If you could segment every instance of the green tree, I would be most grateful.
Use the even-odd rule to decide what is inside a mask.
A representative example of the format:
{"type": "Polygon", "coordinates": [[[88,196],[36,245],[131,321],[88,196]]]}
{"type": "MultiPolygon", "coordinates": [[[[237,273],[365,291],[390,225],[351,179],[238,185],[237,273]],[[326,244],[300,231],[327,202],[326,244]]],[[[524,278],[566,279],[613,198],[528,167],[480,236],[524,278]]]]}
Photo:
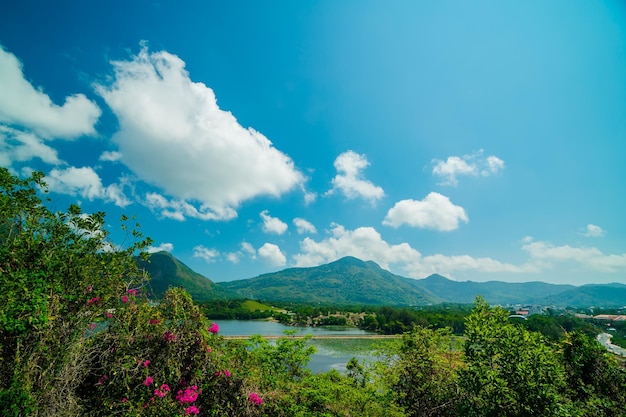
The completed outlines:
{"type": "Polygon", "coordinates": [[[566,371],[569,393],[580,416],[611,417],[623,416],[626,409],[626,372],[608,352],[594,339],[580,331],[569,333],[563,344],[563,362],[566,371]]]}
{"type": "Polygon", "coordinates": [[[68,364],[77,360],[75,347],[79,345],[85,329],[96,321],[94,305],[110,303],[115,294],[123,293],[127,288],[140,286],[145,277],[138,270],[133,256],[150,242],[134,230],[129,232],[136,241],[126,249],[117,249],[107,240],[108,234],[104,227],[104,213],[83,214],[78,206],[70,206],[67,212],[51,212],[43,203],[39,195],[40,190],[46,192],[43,174],[36,172],[26,179],[19,179],[4,168],[0,168],[0,289],[0,358],[0,401],[11,404],[25,414],[24,410],[46,409],[52,415],[58,405],[66,412],[75,405],[75,398],[72,394],[77,379],[68,380],[71,370],[68,364]],[[68,384],[57,383],[61,375],[68,384]],[[66,397],[63,407],[58,399],[66,397]]]}
{"type": "Polygon", "coordinates": [[[441,329],[433,330],[416,326],[411,331],[404,334],[402,339],[385,350],[379,364],[378,372],[382,377],[385,384],[396,396],[397,403],[402,406],[408,416],[451,416],[456,415],[456,403],[458,398],[457,369],[460,365],[459,352],[455,347],[457,341],[448,329],[441,329]]]}
{"type": "Polygon", "coordinates": [[[501,308],[491,308],[482,298],[478,298],[475,307],[466,322],[466,339],[464,348],[466,366],[460,370],[460,386],[462,390],[460,413],[465,416],[491,416],[495,417],[512,416],[553,416],[566,415],[567,400],[562,394],[565,384],[564,372],[555,351],[545,343],[540,334],[527,331],[520,325],[514,325],[507,320],[508,312],[501,308]]]}

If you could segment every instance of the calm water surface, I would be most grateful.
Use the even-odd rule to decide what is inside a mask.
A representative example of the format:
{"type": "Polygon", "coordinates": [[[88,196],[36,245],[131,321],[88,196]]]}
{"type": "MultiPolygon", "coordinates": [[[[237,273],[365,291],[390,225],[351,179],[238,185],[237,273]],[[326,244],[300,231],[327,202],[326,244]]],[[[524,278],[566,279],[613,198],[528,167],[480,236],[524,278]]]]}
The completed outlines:
{"type": "MultiPolygon", "coordinates": [[[[250,336],[254,335],[271,336],[283,336],[285,330],[296,331],[298,335],[361,335],[372,334],[372,332],[350,327],[332,326],[312,327],[290,326],[275,322],[267,321],[241,320],[216,320],[220,330],[220,334],[227,336],[250,336]]],[[[341,372],[345,371],[347,362],[353,357],[360,359],[370,359],[362,354],[353,354],[349,352],[341,351],[337,351],[317,346],[314,340],[310,342],[317,347],[317,352],[312,356],[308,366],[314,373],[325,372],[335,369],[341,372]]]]}

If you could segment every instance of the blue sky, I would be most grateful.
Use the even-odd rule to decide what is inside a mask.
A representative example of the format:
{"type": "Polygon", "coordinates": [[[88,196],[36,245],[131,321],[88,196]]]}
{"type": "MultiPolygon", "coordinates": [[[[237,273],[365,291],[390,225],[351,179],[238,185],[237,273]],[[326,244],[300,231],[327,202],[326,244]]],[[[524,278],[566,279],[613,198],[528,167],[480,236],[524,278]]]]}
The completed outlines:
{"type": "Polygon", "coordinates": [[[4,5],[0,30],[0,164],[23,176],[34,169],[46,172],[55,210],[78,202],[86,212],[105,210],[113,240],[123,242],[117,219],[123,214],[136,215],[144,234],[155,240],[152,250],[167,249],[190,267],[217,282],[241,279],[294,266],[313,266],[349,255],[376,262],[395,273],[420,279],[436,272],[456,280],[541,281],[573,284],[626,282],[626,7],[622,1],[421,1],[221,1],[178,2],[114,1],[105,3],[23,1],[4,5]]]}

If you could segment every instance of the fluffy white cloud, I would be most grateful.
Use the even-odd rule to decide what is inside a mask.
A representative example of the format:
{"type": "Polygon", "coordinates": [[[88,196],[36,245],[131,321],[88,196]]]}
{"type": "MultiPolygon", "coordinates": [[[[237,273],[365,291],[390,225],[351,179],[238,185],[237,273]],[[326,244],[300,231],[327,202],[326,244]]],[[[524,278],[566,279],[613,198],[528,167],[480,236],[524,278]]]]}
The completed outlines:
{"type": "MultiPolygon", "coordinates": [[[[289,157],[275,148],[267,138],[255,130],[242,127],[231,113],[219,108],[213,90],[205,85],[191,80],[181,59],[167,52],[149,53],[145,48],[130,61],[113,62],[116,77],[110,86],[99,85],[96,89],[119,119],[120,129],[113,137],[113,141],[118,145],[122,161],[143,180],[158,187],[180,205],[199,203],[202,207],[196,211],[203,213],[198,218],[210,219],[233,218],[232,212],[241,202],[262,195],[280,196],[303,182],[304,178],[289,157]]],[[[175,215],[186,216],[187,209],[174,210],[175,215]]]]}
{"type": "Polygon", "coordinates": [[[612,273],[610,272],[626,271],[626,254],[616,255],[606,255],[600,250],[594,247],[583,247],[585,248],[573,247],[568,245],[556,246],[549,242],[539,241],[533,241],[527,238],[522,248],[529,253],[531,257],[531,262],[544,269],[552,268],[557,263],[572,262],[593,271],[612,273]]]}
{"type": "Polygon", "coordinates": [[[281,235],[288,229],[288,225],[282,221],[278,218],[270,216],[268,210],[265,210],[260,213],[260,217],[262,218],[263,222],[263,231],[267,233],[271,233],[281,235]]]}
{"type": "Polygon", "coordinates": [[[483,156],[483,149],[469,155],[465,155],[461,157],[457,156],[449,156],[446,161],[435,159],[433,161],[434,166],[432,171],[434,175],[442,177],[441,185],[457,185],[458,181],[457,176],[465,175],[476,176],[480,175],[487,176],[497,173],[504,168],[504,161],[497,157],[492,155],[485,158],[483,156]]]}
{"type": "Polygon", "coordinates": [[[343,193],[348,199],[363,198],[369,200],[373,203],[384,196],[384,190],[380,187],[375,185],[369,181],[362,178],[362,171],[370,165],[365,155],[360,155],[350,150],[339,155],[335,160],[334,165],[337,171],[337,175],[332,179],[333,188],[325,194],[330,195],[337,191],[343,193]]]}
{"type": "Polygon", "coordinates": [[[124,195],[122,185],[114,184],[104,187],[98,174],[90,167],[83,167],[81,168],[71,167],[64,169],[54,169],[46,176],[45,180],[50,190],[59,193],[82,197],[91,200],[100,199],[111,202],[120,207],[125,207],[132,202],[124,195]]]}
{"type": "Polygon", "coordinates": [[[212,249],[206,247],[202,245],[198,245],[193,248],[193,257],[196,257],[204,259],[208,262],[214,262],[220,255],[219,251],[212,249]]]}
{"type": "Polygon", "coordinates": [[[276,244],[266,243],[259,248],[258,253],[260,257],[270,264],[274,266],[282,266],[286,265],[286,256],[276,244]]]}
{"type": "Polygon", "coordinates": [[[44,141],[31,132],[26,132],[0,125],[0,165],[6,167],[10,166],[17,161],[29,161],[37,157],[46,163],[56,165],[62,162],[59,158],[56,150],[45,144],[44,141]]]}
{"type": "Polygon", "coordinates": [[[606,233],[601,227],[593,224],[588,224],[585,229],[583,233],[584,236],[589,237],[601,237],[605,235],[606,233]]]}
{"type": "Polygon", "coordinates": [[[0,123],[21,127],[31,131],[44,138],[56,138],[71,139],[84,135],[90,135],[95,134],[94,126],[102,112],[95,103],[89,100],[82,94],[73,95],[66,98],[64,104],[60,106],[53,103],[48,95],[39,88],[33,87],[25,78],[22,70],[22,66],[16,56],[7,51],[0,46],[0,100],[0,123]]]}
{"type": "Polygon", "coordinates": [[[175,246],[171,243],[163,243],[158,246],[150,246],[145,250],[149,253],[155,253],[163,251],[170,252],[172,252],[175,246]]]}
{"type": "Polygon", "coordinates": [[[383,240],[380,234],[373,227],[361,227],[354,230],[346,230],[342,225],[332,224],[331,236],[320,241],[316,241],[308,237],[300,242],[300,253],[294,256],[295,266],[312,266],[333,261],[345,256],[353,256],[365,260],[373,260],[384,268],[389,268],[389,264],[406,263],[417,260],[421,257],[419,252],[406,243],[392,245],[383,240]]]}
{"type": "Polygon", "coordinates": [[[121,159],[121,153],[116,151],[104,151],[99,158],[100,161],[104,161],[113,162],[117,161],[121,159]]]}
{"type": "Polygon", "coordinates": [[[448,197],[435,192],[431,192],[422,200],[416,200],[408,199],[397,202],[388,212],[382,224],[397,228],[404,224],[415,227],[445,231],[449,231],[457,229],[461,220],[466,223],[469,221],[464,209],[460,206],[454,205],[448,197]]]}
{"type": "Polygon", "coordinates": [[[306,233],[315,234],[317,233],[317,230],[313,224],[304,219],[300,218],[294,218],[292,223],[296,226],[298,234],[302,234],[306,233]]]}
{"type": "Polygon", "coordinates": [[[227,220],[237,217],[237,212],[233,209],[229,207],[220,207],[219,210],[203,205],[197,207],[183,200],[177,200],[175,199],[169,200],[165,197],[157,193],[147,193],[144,200],[144,204],[152,210],[164,217],[180,221],[184,221],[188,217],[204,220],[227,220]]]}

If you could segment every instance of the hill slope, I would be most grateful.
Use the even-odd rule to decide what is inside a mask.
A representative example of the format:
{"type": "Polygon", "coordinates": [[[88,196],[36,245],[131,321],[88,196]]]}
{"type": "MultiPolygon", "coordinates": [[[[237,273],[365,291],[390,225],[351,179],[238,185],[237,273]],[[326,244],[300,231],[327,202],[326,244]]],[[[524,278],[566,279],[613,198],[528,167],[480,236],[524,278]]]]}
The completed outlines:
{"type": "Polygon", "coordinates": [[[151,254],[149,262],[142,261],[138,261],[140,267],[145,269],[151,276],[150,285],[152,289],[152,293],[161,298],[169,287],[183,287],[192,297],[196,301],[201,301],[231,298],[232,294],[228,291],[218,286],[211,280],[195,272],[190,268],[181,262],[168,252],[163,251],[151,254]]]}
{"type": "Polygon", "coordinates": [[[218,283],[220,287],[236,292],[241,297],[261,299],[271,301],[288,301],[331,304],[413,305],[424,305],[442,302],[427,290],[414,286],[413,280],[396,275],[379,267],[376,263],[370,261],[366,262],[353,257],[345,257],[332,263],[308,268],[293,268],[248,279],[218,283]]]}
{"type": "Polygon", "coordinates": [[[610,284],[592,284],[576,287],[552,297],[542,299],[547,304],[550,300],[554,304],[568,306],[579,306],[614,307],[622,307],[626,305],[626,285],[618,283],[610,284]]]}
{"type": "Polygon", "coordinates": [[[557,285],[540,282],[510,283],[498,281],[480,282],[467,281],[461,282],[451,280],[439,275],[435,274],[423,279],[415,280],[415,284],[428,290],[436,296],[449,302],[458,303],[473,303],[477,295],[482,295],[486,301],[492,304],[532,304],[536,303],[549,304],[549,299],[555,295],[577,289],[571,285],[557,285]]]}

